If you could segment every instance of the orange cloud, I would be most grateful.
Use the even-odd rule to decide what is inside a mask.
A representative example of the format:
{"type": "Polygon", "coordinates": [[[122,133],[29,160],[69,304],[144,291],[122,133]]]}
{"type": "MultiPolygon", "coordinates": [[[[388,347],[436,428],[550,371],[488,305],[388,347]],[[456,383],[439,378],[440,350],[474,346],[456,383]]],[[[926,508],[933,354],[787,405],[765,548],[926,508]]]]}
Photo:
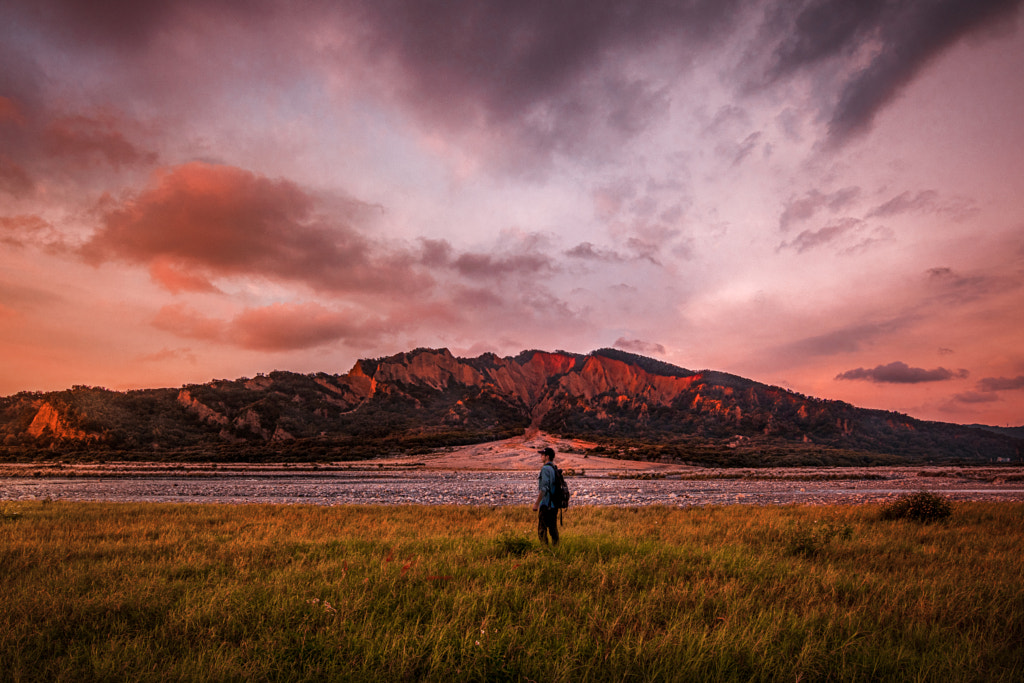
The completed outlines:
{"type": "Polygon", "coordinates": [[[209,317],[179,304],[164,306],[153,321],[155,327],[179,336],[224,344],[257,351],[283,351],[305,349],[343,341],[374,341],[385,326],[381,321],[330,309],[316,303],[287,304],[277,303],[269,306],[247,309],[230,321],[224,321],[209,317]]]}
{"type": "Polygon", "coordinates": [[[55,232],[51,224],[38,216],[32,215],[18,215],[14,216],[0,216],[0,242],[17,247],[22,247],[32,244],[48,246],[57,246],[60,242],[60,238],[55,232]]]}
{"type": "Polygon", "coordinates": [[[0,320],[9,320],[14,318],[18,316],[17,311],[4,305],[0,302],[0,320]]]}
{"type": "Polygon", "coordinates": [[[224,322],[203,315],[181,304],[163,306],[154,319],[152,324],[159,329],[173,333],[179,336],[210,341],[222,341],[225,337],[226,326],[224,322]]]}
{"type": "Polygon", "coordinates": [[[372,334],[376,326],[372,321],[368,324],[352,315],[337,312],[314,303],[299,304],[275,304],[265,307],[246,310],[233,321],[231,327],[232,338],[241,346],[248,349],[264,351],[275,351],[310,348],[357,337],[364,338],[372,334]]]}
{"type": "Polygon", "coordinates": [[[154,283],[175,294],[186,291],[193,292],[220,292],[205,276],[193,273],[185,272],[169,260],[157,258],[149,266],[150,276],[154,283]]]}

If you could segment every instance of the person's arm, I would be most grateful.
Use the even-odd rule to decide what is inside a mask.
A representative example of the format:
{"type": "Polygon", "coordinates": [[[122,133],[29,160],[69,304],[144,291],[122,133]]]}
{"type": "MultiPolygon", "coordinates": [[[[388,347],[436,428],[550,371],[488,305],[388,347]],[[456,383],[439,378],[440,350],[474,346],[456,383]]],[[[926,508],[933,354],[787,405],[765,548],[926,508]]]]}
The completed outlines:
{"type": "Polygon", "coordinates": [[[539,479],[539,491],[538,496],[533,506],[534,511],[538,510],[542,500],[546,494],[550,491],[551,485],[551,475],[547,472],[545,464],[541,471],[539,479]]]}

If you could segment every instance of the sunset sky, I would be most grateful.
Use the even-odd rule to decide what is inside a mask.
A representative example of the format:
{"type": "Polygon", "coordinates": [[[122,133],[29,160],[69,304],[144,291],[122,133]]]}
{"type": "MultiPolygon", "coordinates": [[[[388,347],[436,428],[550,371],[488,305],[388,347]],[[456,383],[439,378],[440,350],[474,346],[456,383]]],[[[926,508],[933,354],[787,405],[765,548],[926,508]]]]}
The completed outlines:
{"type": "Polygon", "coordinates": [[[948,422],[1024,425],[1024,28],[1017,0],[695,0],[676,2],[522,0],[498,2],[416,0],[264,1],[4,0],[0,16],[0,395],[86,384],[118,389],[170,386],[279,370],[343,373],[358,359],[442,345],[460,356],[617,347],[693,369],[713,368],[816,396],[948,422]]]}

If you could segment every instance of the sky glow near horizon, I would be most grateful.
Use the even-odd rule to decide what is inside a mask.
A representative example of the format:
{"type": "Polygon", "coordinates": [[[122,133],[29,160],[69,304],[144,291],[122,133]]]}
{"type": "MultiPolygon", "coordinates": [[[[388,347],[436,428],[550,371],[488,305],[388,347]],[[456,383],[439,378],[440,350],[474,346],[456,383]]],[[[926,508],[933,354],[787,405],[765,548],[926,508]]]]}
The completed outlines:
{"type": "Polygon", "coordinates": [[[11,0],[0,12],[0,395],[86,384],[121,389],[178,385],[278,370],[343,373],[358,359],[426,347],[447,347],[458,356],[616,347],[690,368],[722,370],[811,395],[943,421],[1024,425],[1024,37],[1019,0],[603,2],[276,1],[234,2],[11,0]]]}

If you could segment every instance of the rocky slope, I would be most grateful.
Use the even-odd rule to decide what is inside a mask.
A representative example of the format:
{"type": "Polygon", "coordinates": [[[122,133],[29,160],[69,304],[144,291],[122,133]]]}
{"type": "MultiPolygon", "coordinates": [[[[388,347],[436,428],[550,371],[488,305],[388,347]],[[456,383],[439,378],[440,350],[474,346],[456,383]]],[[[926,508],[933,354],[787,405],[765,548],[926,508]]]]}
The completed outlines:
{"type": "Polygon", "coordinates": [[[421,349],[385,358],[358,361],[348,373],[341,375],[276,373],[169,389],[116,392],[86,386],[52,393],[24,393],[0,399],[0,456],[11,458],[67,456],[74,453],[106,457],[208,459],[350,459],[492,440],[540,429],[564,436],[588,437],[602,443],[601,451],[643,459],[741,465],[891,462],[895,460],[1020,460],[1023,442],[1013,435],[957,425],[919,421],[902,414],[859,409],[846,403],[816,399],[713,370],[696,372],[608,348],[585,355],[529,351],[512,358],[487,354],[471,359],[457,358],[446,350],[421,349]]]}

